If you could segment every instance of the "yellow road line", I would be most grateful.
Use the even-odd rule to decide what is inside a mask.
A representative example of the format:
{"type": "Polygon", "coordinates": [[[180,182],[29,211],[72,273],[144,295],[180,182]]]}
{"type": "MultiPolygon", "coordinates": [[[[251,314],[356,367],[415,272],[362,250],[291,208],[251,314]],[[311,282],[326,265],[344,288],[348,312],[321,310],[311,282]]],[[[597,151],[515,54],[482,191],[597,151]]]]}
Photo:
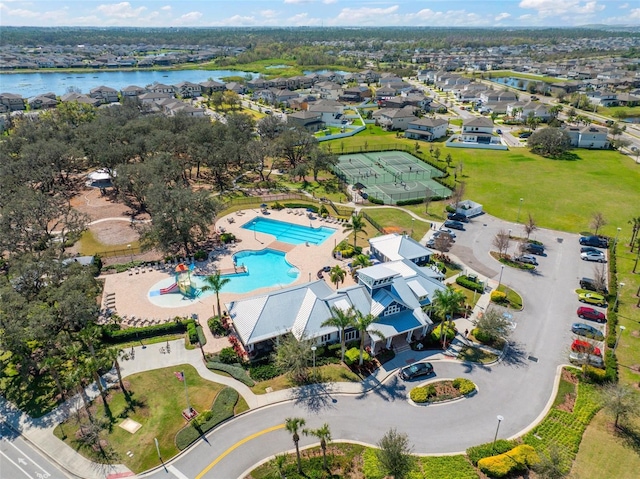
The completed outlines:
{"type": "Polygon", "coordinates": [[[285,424],[279,424],[281,425],[274,426],[255,433],[239,441],[230,447],[212,462],[200,473],[194,479],[200,479],[225,457],[233,451],[239,447],[247,442],[267,433],[272,432],[285,427],[285,424]]]}

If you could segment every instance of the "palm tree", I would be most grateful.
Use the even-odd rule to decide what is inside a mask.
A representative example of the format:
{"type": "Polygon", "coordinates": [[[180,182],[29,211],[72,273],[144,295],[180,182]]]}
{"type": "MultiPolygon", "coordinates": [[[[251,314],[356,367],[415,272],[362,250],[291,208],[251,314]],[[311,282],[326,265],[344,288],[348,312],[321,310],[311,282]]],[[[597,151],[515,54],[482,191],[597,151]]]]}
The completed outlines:
{"type": "Polygon", "coordinates": [[[372,266],[372,261],[367,256],[363,254],[358,254],[355,258],[351,263],[352,272],[352,276],[355,278],[358,269],[365,267],[372,266]]]}
{"type": "Polygon", "coordinates": [[[105,414],[109,414],[109,409],[107,401],[107,396],[106,391],[102,384],[102,379],[99,372],[100,365],[98,361],[92,358],[88,358],[85,363],[84,367],[87,374],[91,375],[96,383],[103,401],[104,406],[105,410],[105,414]]]}
{"type": "Polygon", "coordinates": [[[327,443],[331,441],[331,434],[328,423],[324,423],[323,426],[317,429],[304,429],[303,432],[306,435],[312,435],[316,437],[320,440],[320,446],[322,450],[323,454],[323,466],[325,470],[328,470],[326,452],[327,447],[327,443]]]}
{"type": "MultiPolygon", "coordinates": [[[[204,279],[205,286],[201,287],[203,292],[210,291],[210,290],[215,292],[217,305],[218,316],[222,316],[219,297],[219,293],[222,289],[230,280],[229,278],[223,278],[218,270],[215,274],[206,276],[204,279]]],[[[214,313],[215,316],[215,310],[214,313]]]]}
{"type": "Polygon", "coordinates": [[[125,354],[123,350],[117,347],[106,349],[104,353],[105,358],[111,362],[112,362],[116,370],[117,375],[120,386],[124,394],[126,394],[126,392],[122,377],[121,372],[119,361],[125,354]]]}
{"type": "Polygon", "coordinates": [[[295,445],[297,457],[298,472],[302,475],[303,473],[301,465],[301,460],[299,448],[299,439],[300,441],[299,431],[306,423],[305,419],[301,418],[297,418],[286,418],[285,423],[285,429],[292,434],[292,438],[295,445]]]}
{"type": "Polygon", "coordinates": [[[332,315],[329,319],[325,320],[321,325],[323,327],[329,326],[338,328],[341,342],[341,360],[344,361],[345,347],[345,337],[344,330],[349,327],[354,325],[354,321],[355,313],[353,307],[352,307],[345,311],[335,306],[331,307],[332,315]]]}
{"type": "Polygon", "coordinates": [[[446,344],[445,329],[445,322],[448,320],[450,328],[453,321],[453,317],[462,310],[465,300],[465,295],[460,291],[456,290],[451,287],[446,287],[448,288],[436,290],[434,296],[433,305],[437,314],[443,318],[441,323],[440,340],[443,344],[443,348],[446,344]]]}
{"type": "Polygon", "coordinates": [[[356,315],[353,322],[355,329],[359,331],[360,335],[360,348],[359,365],[362,366],[363,362],[363,353],[364,349],[365,333],[369,332],[374,334],[382,339],[386,339],[383,333],[376,329],[368,329],[376,321],[376,317],[370,313],[363,315],[361,311],[356,311],[356,315]]]}
{"type": "Polygon", "coordinates": [[[58,353],[47,357],[43,360],[43,365],[46,370],[48,370],[54,380],[60,394],[62,400],[66,399],[65,398],[65,390],[62,384],[60,376],[60,371],[64,362],[58,353]]]}
{"type": "Polygon", "coordinates": [[[344,228],[343,232],[348,233],[346,232],[352,231],[354,236],[354,244],[353,242],[354,249],[356,248],[357,234],[365,230],[365,222],[363,217],[361,213],[360,214],[351,216],[351,222],[346,224],[344,228]]]}
{"type": "Polygon", "coordinates": [[[330,269],[330,281],[336,285],[336,289],[338,288],[338,284],[345,281],[344,280],[346,275],[346,271],[339,266],[341,265],[336,265],[330,269]]]}

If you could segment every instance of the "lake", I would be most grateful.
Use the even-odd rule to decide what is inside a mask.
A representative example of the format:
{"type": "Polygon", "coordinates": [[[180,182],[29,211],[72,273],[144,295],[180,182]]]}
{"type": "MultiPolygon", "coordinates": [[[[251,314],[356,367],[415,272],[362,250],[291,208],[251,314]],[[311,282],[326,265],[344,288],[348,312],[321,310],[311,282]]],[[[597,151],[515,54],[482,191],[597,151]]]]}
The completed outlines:
{"type": "Polygon", "coordinates": [[[505,85],[524,91],[527,89],[529,81],[521,78],[509,77],[500,77],[496,78],[492,78],[488,80],[490,81],[505,85]]]}
{"type": "Polygon", "coordinates": [[[0,93],[11,93],[18,94],[25,98],[29,98],[41,94],[52,92],[59,96],[65,94],[70,87],[78,88],[84,93],[88,94],[91,89],[104,85],[118,90],[129,85],[144,87],[155,82],[171,85],[184,81],[199,83],[211,78],[216,81],[221,81],[225,77],[250,75],[255,78],[256,73],[242,71],[222,70],[175,70],[167,71],[155,70],[109,71],[98,70],[79,73],[59,72],[11,73],[0,73],[0,93]]]}

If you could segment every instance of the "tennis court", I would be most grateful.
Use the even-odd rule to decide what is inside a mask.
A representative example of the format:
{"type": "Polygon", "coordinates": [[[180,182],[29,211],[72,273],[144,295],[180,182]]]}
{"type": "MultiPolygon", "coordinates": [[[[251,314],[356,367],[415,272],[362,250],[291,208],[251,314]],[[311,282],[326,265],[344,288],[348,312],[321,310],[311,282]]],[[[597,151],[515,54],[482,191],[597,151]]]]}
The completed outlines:
{"type": "Polygon", "coordinates": [[[339,160],[335,168],[335,174],[348,184],[353,185],[359,183],[364,186],[364,192],[389,204],[395,204],[399,201],[429,197],[449,197],[452,191],[439,183],[434,179],[445,175],[444,173],[410,154],[402,151],[378,151],[380,152],[355,153],[339,156],[339,160]]]}

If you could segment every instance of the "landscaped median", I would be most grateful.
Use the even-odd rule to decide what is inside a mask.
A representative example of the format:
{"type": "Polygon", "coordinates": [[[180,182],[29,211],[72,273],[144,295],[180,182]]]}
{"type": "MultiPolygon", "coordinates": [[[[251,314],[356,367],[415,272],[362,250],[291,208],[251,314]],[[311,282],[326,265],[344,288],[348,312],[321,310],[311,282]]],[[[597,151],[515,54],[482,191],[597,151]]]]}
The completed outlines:
{"type": "Polygon", "coordinates": [[[412,389],[410,393],[410,399],[416,404],[426,405],[431,404],[459,399],[473,395],[477,390],[476,385],[470,380],[463,378],[457,378],[453,380],[440,380],[432,382],[423,386],[419,386],[412,389]]]}

